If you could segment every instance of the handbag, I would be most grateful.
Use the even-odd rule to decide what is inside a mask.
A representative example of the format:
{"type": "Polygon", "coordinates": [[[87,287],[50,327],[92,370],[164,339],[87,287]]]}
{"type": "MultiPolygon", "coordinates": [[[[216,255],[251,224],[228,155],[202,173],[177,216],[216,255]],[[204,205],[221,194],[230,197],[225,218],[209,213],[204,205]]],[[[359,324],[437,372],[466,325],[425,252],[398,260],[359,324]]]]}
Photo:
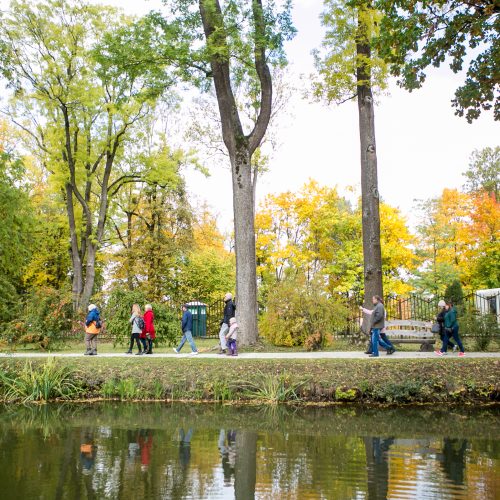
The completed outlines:
{"type": "Polygon", "coordinates": [[[434,334],[440,333],[440,324],[437,322],[436,322],[432,325],[431,332],[434,334]]]}

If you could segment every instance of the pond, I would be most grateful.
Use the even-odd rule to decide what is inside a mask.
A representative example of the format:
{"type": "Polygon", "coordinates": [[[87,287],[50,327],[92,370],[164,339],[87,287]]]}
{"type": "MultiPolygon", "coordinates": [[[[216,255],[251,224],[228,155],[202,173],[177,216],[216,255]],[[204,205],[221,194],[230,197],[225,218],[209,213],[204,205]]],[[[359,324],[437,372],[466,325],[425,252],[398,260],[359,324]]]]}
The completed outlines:
{"type": "Polygon", "coordinates": [[[397,499],[412,498],[495,499],[500,491],[500,408],[467,409],[451,407],[381,408],[341,407],[320,408],[244,407],[197,405],[111,403],[32,406],[5,406],[0,408],[0,479],[2,499],[230,499],[397,499]]]}

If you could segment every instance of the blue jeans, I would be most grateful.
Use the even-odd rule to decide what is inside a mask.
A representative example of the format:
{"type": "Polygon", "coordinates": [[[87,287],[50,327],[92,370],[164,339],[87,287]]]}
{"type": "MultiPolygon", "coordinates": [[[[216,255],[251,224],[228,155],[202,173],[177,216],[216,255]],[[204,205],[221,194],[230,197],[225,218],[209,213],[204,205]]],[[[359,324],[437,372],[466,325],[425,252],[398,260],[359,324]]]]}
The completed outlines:
{"type": "MultiPolygon", "coordinates": [[[[461,352],[464,352],[464,348],[458,333],[459,329],[458,325],[455,325],[452,330],[451,334],[451,338],[453,338],[458,346],[461,352]]],[[[441,352],[447,352],[448,344],[450,338],[450,334],[448,330],[449,329],[445,329],[445,334],[443,340],[443,344],[441,350],[441,352]]]]}
{"type": "Polygon", "coordinates": [[[373,356],[379,356],[378,346],[379,344],[386,349],[391,349],[391,347],[392,346],[380,339],[380,329],[376,328],[372,328],[372,344],[373,356]]]}
{"type": "Polygon", "coordinates": [[[196,346],[193,340],[192,333],[192,332],[188,330],[189,331],[184,332],[179,345],[177,348],[177,351],[180,351],[184,345],[186,341],[186,339],[189,343],[193,352],[196,352],[197,350],[196,346]]]}

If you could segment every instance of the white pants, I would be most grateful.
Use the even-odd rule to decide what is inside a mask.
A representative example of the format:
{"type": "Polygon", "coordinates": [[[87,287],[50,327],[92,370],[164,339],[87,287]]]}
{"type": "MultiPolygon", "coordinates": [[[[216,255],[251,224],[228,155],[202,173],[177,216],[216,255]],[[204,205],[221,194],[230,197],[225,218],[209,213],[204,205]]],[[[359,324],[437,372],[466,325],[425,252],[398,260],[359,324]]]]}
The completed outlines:
{"type": "Polygon", "coordinates": [[[225,336],[229,331],[229,327],[227,324],[223,323],[220,330],[219,334],[220,344],[222,350],[226,350],[227,348],[227,344],[225,336]]]}

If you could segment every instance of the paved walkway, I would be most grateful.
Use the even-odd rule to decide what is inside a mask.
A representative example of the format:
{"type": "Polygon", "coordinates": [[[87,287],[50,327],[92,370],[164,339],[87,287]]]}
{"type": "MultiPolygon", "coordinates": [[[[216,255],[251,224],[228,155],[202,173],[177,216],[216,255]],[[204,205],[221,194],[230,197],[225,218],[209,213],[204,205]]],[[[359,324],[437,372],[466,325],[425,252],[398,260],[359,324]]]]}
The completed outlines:
{"type": "MultiPolygon", "coordinates": [[[[121,353],[103,353],[98,355],[98,358],[122,358],[142,360],[162,358],[224,359],[232,360],[237,359],[362,359],[373,360],[361,352],[351,351],[323,352],[286,352],[264,353],[257,352],[253,353],[241,353],[236,359],[235,357],[223,356],[209,352],[205,353],[201,352],[198,356],[193,356],[187,351],[178,355],[174,354],[162,353],[144,356],[128,355],[121,353]]],[[[41,352],[31,353],[19,353],[0,353],[0,358],[47,358],[51,357],[64,358],[75,358],[84,357],[82,353],[45,353],[41,352]]],[[[379,359],[383,360],[390,359],[432,359],[439,358],[432,352],[402,352],[402,351],[388,357],[386,354],[381,354],[379,359]]],[[[496,358],[500,359],[500,352],[493,353],[477,352],[466,352],[466,358],[496,358]]],[[[450,353],[442,359],[458,358],[457,353],[450,353]]]]}

